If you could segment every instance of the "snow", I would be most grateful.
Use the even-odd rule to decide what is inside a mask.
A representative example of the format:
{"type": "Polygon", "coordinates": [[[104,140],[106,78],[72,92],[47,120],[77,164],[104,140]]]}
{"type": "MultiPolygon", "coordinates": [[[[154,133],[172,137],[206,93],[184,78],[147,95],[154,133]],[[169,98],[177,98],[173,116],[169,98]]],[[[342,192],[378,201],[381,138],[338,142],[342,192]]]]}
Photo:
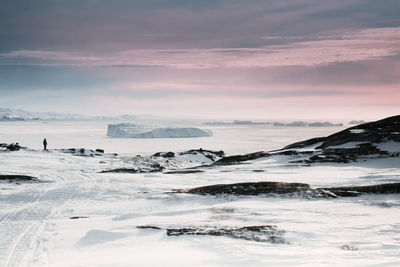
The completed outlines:
{"type": "Polygon", "coordinates": [[[351,133],[357,134],[364,133],[365,133],[366,130],[364,129],[351,129],[350,132],[351,133]]]}
{"type": "Polygon", "coordinates": [[[400,153],[400,142],[388,141],[389,142],[385,142],[377,144],[377,148],[383,151],[386,151],[390,153],[400,153]]]}
{"type": "Polygon", "coordinates": [[[108,126],[107,135],[111,137],[118,138],[179,138],[202,137],[207,137],[212,136],[212,132],[209,130],[203,130],[198,128],[190,127],[192,128],[187,127],[183,128],[176,127],[158,128],[151,126],[133,124],[125,123],[119,124],[109,124],[108,126]]]}
{"type": "MultiPolygon", "coordinates": [[[[210,159],[201,153],[181,154],[175,149],[175,158],[120,156],[114,156],[111,150],[101,155],[90,155],[90,150],[85,150],[86,157],[51,149],[47,151],[37,150],[23,150],[15,152],[0,152],[1,174],[22,174],[34,176],[46,182],[42,183],[0,183],[0,266],[244,266],[336,266],[395,266],[399,264],[400,236],[400,195],[366,195],[358,197],[323,200],[311,200],[280,197],[239,197],[233,196],[217,197],[169,193],[174,189],[223,183],[267,181],[298,182],[309,183],[312,187],[352,185],[365,185],[400,181],[400,157],[374,159],[347,164],[317,164],[307,167],[287,163],[290,156],[278,156],[256,160],[244,164],[202,169],[203,173],[176,174],[154,173],[98,173],[102,170],[116,168],[134,168],[157,162],[171,169],[195,166],[210,159]],[[161,228],[172,227],[192,227],[199,226],[234,227],[275,224],[283,232],[288,244],[276,244],[256,242],[215,236],[167,236],[165,230],[139,229],[136,226],[153,225],[161,228]],[[69,219],[76,216],[80,219],[69,219]]],[[[237,130],[226,132],[219,140],[227,139],[236,144],[244,135],[237,130]]],[[[261,146],[264,142],[290,144],[286,139],[272,138],[265,139],[260,136],[254,142],[261,146]]],[[[165,151],[156,147],[163,141],[154,141],[155,151],[165,151]]],[[[275,132],[276,136],[288,136],[293,133],[275,132]]],[[[388,143],[381,146],[395,147],[398,143],[388,143]]],[[[268,133],[272,128],[262,128],[268,133]]],[[[98,143],[98,147],[104,147],[104,143],[98,143]]],[[[15,135],[22,134],[16,130],[15,135]]]]}
{"type": "Polygon", "coordinates": [[[344,148],[356,148],[361,144],[366,143],[364,142],[356,142],[352,141],[354,142],[349,142],[339,145],[335,146],[331,146],[329,147],[335,149],[344,148]]]}

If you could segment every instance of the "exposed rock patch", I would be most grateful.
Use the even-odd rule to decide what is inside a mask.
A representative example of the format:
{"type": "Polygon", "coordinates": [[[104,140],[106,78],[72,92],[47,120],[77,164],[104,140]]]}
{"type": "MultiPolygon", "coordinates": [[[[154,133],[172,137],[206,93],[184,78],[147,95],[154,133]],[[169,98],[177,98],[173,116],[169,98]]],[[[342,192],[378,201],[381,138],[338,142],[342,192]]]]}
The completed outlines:
{"type": "Polygon", "coordinates": [[[185,193],[205,195],[240,195],[244,196],[255,195],[265,195],[272,194],[292,196],[298,197],[315,198],[333,198],[337,196],[322,189],[312,189],[308,184],[300,183],[269,182],[244,182],[246,183],[221,184],[199,187],[188,189],[178,190],[175,192],[181,193],[185,193]]]}
{"type": "Polygon", "coordinates": [[[349,193],[362,194],[399,194],[400,192],[400,183],[388,183],[386,184],[371,185],[365,186],[358,186],[342,187],[338,187],[322,188],[320,189],[327,190],[328,190],[338,196],[348,196],[349,193]]]}
{"type": "MultiPolygon", "coordinates": [[[[277,228],[277,226],[271,225],[261,225],[257,226],[231,227],[220,228],[222,227],[199,227],[177,228],[167,228],[166,231],[168,236],[180,236],[184,235],[207,236],[221,236],[250,241],[262,242],[266,242],[278,244],[285,244],[289,243],[284,239],[284,231],[277,228]]],[[[137,226],[138,229],[146,229],[163,230],[159,227],[155,226],[137,226]]]]}
{"type": "Polygon", "coordinates": [[[18,182],[40,182],[40,180],[38,178],[30,176],[24,175],[0,175],[0,181],[18,182]]]}
{"type": "Polygon", "coordinates": [[[72,216],[74,217],[70,217],[69,219],[76,220],[76,219],[80,219],[89,218],[85,216],[72,216]]]}
{"type": "Polygon", "coordinates": [[[259,152],[258,152],[242,155],[237,155],[225,157],[222,158],[213,163],[212,166],[231,165],[238,164],[247,161],[270,156],[270,153],[262,151],[259,152]]]}
{"type": "Polygon", "coordinates": [[[201,173],[205,171],[194,169],[184,169],[182,170],[175,170],[164,172],[166,174],[184,174],[201,173]]]}
{"type": "Polygon", "coordinates": [[[177,193],[186,193],[204,195],[237,195],[241,196],[258,195],[266,195],[270,194],[285,195],[292,197],[313,198],[325,198],[348,197],[354,197],[363,194],[396,194],[400,193],[400,183],[394,183],[365,186],[339,187],[317,188],[313,189],[308,184],[300,183],[267,182],[247,182],[245,183],[221,184],[213,185],[180,190],[176,190],[177,193]]]}

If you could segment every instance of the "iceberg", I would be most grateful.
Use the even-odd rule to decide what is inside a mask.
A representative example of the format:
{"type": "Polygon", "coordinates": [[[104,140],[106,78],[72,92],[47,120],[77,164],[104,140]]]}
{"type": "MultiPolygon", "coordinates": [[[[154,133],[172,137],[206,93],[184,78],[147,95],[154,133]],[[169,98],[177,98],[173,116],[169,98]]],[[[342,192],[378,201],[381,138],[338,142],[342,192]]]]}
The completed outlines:
{"type": "Polygon", "coordinates": [[[109,124],[108,127],[107,136],[115,138],[184,138],[205,137],[209,137],[213,135],[212,131],[208,130],[190,127],[184,127],[186,128],[178,127],[174,127],[158,128],[153,126],[133,124],[127,123],[123,123],[119,124],[109,124]]]}

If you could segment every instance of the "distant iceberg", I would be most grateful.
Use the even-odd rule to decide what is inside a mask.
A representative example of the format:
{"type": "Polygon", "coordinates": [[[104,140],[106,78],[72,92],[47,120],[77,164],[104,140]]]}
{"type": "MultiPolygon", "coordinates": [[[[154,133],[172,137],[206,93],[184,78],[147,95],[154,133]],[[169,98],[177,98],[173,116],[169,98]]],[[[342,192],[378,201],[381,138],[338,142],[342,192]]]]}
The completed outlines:
{"type": "Polygon", "coordinates": [[[122,123],[120,124],[109,124],[108,127],[107,136],[115,138],[184,138],[205,137],[209,137],[213,135],[212,131],[196,128],[188,128],[174,127],[158,128],[153,126],[141,125],[126,123],[122,123]]]}

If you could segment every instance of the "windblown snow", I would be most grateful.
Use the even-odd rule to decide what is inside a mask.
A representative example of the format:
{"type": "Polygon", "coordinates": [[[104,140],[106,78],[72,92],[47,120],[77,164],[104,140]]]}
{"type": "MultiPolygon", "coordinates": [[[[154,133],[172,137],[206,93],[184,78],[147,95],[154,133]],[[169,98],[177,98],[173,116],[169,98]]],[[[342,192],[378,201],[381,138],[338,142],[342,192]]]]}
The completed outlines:
{"type": "Polygon", "coordinates": [[[177,127],[157,128],[154,126],[141,125],[125,123],[119,124],[109,124],[108,127],[107,135],[114,138],[183,138],[204,137],[208,137],[212,136],[212,132],[210,130],[198,129],[200,128],[186,127],[188,128],[177,127]]]}

